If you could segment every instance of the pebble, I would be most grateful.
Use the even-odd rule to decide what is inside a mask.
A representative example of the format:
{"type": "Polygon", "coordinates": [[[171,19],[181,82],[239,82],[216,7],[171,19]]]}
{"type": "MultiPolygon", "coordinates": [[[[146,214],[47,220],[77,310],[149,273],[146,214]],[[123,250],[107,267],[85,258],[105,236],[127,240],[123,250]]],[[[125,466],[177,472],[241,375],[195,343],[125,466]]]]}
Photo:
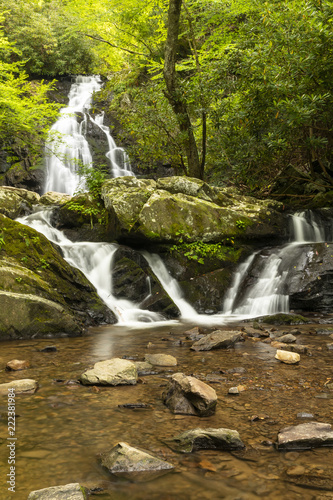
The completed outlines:
{"type": "Polygon", "coordinates": [[[239,394],[240,391],[239,391],[238,387],[231,387],[228,391],[229,394],[239,394]]]}
{"type": "Polygon", "coordinates": [[[314,415],[311,413],[303,412],[299,412],[301,413],[297,413],[297,418],[314,418],[314,415]]]}
{"type": "Polygon", "coordinates": [[[292,467],[286,471],[287,475],[290,476],[297,476],[304,475],[306,470],[303,466],[297,465],[293,467],[292,467]]]}

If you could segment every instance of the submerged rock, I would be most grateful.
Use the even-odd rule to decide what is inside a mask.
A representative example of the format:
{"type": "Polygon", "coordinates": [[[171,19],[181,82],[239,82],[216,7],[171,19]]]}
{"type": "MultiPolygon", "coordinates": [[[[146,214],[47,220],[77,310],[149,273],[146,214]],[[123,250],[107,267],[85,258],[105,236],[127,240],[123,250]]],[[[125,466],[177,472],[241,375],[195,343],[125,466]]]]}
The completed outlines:
{"type": "Polygon", "coordinates": [[[14,380],[10,382],[2,384],[0,384],[0,395],[7,395],[9,389],[13,389],[15,390],[15,394],[20,394],[22,393],[31,394],[35,393],[38,387],[38,382],[32,379],[22,379],[18,380],[14,380]]]}
{"type": "Polygon", "coordinates": [[[83,373],[80,377],[80,381],[85,385],[94,385],[98,384],[115,386],[120,385],[135,385],[138,377],[137,373],[137,369],[134,363],[128,360],[117,358],[113,358],[109,360],[99,362],[94,365],[94,368],[83,373]]]}
{"type": "Polygon", "coordinates": [[[31,492],[28,497],[28,500],[87,500],[88,497],[86,488],[85,488],[78,483],[71,483],[64,485],[51,487],[38,490],[31,492]]]}
{"type": "Polygon", "coordinates": [[[163,470],[170,470],[174,468],[172,464],[151,455],[148,452],[137,449],[124,442],[120,442],[108,452],[101,455],[101,464],[113,473],[134,472],[151,472],[163,470]]]}
{"type": "Polygon", "coordinates": [[[227,451],[245,448],[245,444],[241,441],[239,433],[235,430],[220,428],[209,428],[203,429],[201,428],[191,430],[187,431],[173,438],[171,447],[179,452],[188,453],[201,449],[215,449],[227,451]]]}
{"type": "Polygon", "coordinates": [[[279,450],[310,449],[316,447],[329,446],[333,446],[333,431],[330,424],[315,422],[310,422],[308,423],[300,424],[296,426],[291,426],[283,429],[278,433],[277,447],[279,450]]]}
{"type": "Polygon", "coordinates": [[[177,364],[177,360],[174,356],[166,354],[146,354],[145,357],[145,361],[151,364],[151,365],[162,366],[176,366],[177,364]]]}
{"type": "Polygon", "coordinates": [[[282,350],[278,349],[276,353],[275,358],[284,363],[289,364],[295,364],[299,362],[300,360],[300,355],[297,353],[282,350]]]}
{"type": "Polygon", "coordinates": [[[25,360],[19,360],[15,359],[8,362],[7,362],[6,366],[6,370],[11,371],[18,371],[29,368],[31,366],[30,365],[29,361],[25,360]]]}
{"type": "Polygon", "coordinates": [[[215,413],[217,401],[217,396],[215,390],[208,385],[192,376],[187,376],[182,373],[176,373],[171,378],[167,388],[162,397],[165,404],[174,414],[184,414],[202,416],[209,416],[215,413]]]}
{"type": "Polygon", "coordinates": [[[191,349],[197,351],[205,351],[209,350],[227,348],[233,346],[236,342],[240,340],[242,336],[242,332],[232,331],[225,331],[217,330],[212,333],[205,336],[196,342],[192,345],[191,349]]]}

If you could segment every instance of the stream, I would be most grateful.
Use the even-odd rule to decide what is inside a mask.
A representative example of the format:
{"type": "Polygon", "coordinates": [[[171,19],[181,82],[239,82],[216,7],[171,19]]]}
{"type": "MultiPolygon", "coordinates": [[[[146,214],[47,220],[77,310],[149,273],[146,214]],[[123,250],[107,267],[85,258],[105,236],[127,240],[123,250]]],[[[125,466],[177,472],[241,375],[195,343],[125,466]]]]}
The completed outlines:
{"type": "MultiPolygon", "coordinates": [[[[78,482],[91,490],[92,498],[119,500],[202,500],[228,499],[233,500],[271,499],[333,499],[333,448],[283,452],[275,450],[276,434],[284,427],[308,421],[331,422],[332,404],[331,333],[333,316],[317,314],[309,317],[310,323],[299,327],[289,326],[277,327],[284,332],[298,330],[296,343],[309,346],[298,365],[285,365],[275,359],[276,349],[266,339],[248,338],[231,349],[202,352],[189,350],[192,343],[185,332],[198,325],[218,327],[227,330],[238,330],[253,323],[250,319],[259,315],[289,311],[287,283],[289,262],[296,260],[303,245],[309,242],[332,241],[332,234],[326,235],[311,214],[299,213],[292,217],[293,232],[290,243],[273,252],[255,253],[242,263],[227,294],[220,314],[210,316],[200,315],[184,300],[176,280],[172,279],[159,256],[142,252],[152,270],[181,312],[180,320],[165,321],[159,314],[140,309],[140,305],[112,296],[112,261],[117,245],[106,243],[73,242],[51,226],[51,210],[40,210],[18,221],[37,229],[62,248],[66,260],[83,271],[116,316],[118,324],[91,328],[80,338],[35,339],[1,343],[0,383],[23,378],[38,380],[39,390],[33,395],[16,395],[16,493],[8,492],[6,482],[8,451],[6,446],[7,426],[7,407],[0,400],[0,454],[3,467],[0,479],[1,499],[26,499],[30,491],[62,484],[78,482]],[[172,368],[156,368],[153,374],[142,376],[136,386],[86,387],[77,382],[80,375],[98,361],[116,357],[143,360],[146,353],[166,353],[177,357],[178,365],[172,368]],[[172,414],[162,402],[162,393],[170,376],[177,372],[191,374],[211,385],[217,391],[218,405],[215,415],[203,418],[172,414]],[[121,440],[173,463],[176,471],[144,481],[134,475],[130,477],[111,475],[98,464],[98,454],[110,449],[121,440]],[[166,441],[183,431],[197,427],[237,429],[246,447],[243,451],[231,452],[203,450],[189,454],[172,452],[166,441]],[[31,366],[24,371],[5,372],[6,363],[13,359],[27,360],[31,366]],[[247,287],[245,279],[259,259],[260,265],[256,285],[247,287]],[[238,395],[228,394],[228,388],[242,386],[238,395]],[[42,351],[51,344],[51,352],[42,351]],[[138,404],[145,404],[144,408],[134,408],[138,404]]],[[[78,77],[70,92],[68,106],[52,129],[47,148],[47,178],[45,189],[73,194],[82,181],[74,157],[87,166],[93,162],[84,135],[93,91],[101,89],[98,77],[78,77]],[[54,140],[58,133],[69,135],[60,144],[54,140]],[[80,124],[75,117],[75,112],[84,116],[80,124]]],[[[109,148],[106,156],[110,163],[110,176],[133,175],[126,153],[114,143],[108,128],[103,123],[103,115],[88,118],[106,135],[109,148]]],[[[265,324],[268,334],[274,335],[273,327],[265,324]]]]}

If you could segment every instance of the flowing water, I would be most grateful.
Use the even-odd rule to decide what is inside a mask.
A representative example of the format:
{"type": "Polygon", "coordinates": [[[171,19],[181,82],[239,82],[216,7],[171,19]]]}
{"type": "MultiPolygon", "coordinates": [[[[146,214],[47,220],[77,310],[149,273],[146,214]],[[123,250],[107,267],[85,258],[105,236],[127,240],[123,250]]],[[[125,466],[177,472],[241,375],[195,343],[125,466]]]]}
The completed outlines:
{"type": "MultiPolygon", "coordinates": [[[[67,261],[83,271],[118,318],[118,325],[90,329],[86,336],[77,339],[63,338],[52,340],[57,352],[40,352],[51,340],[33,340],[2,343],[0,382],[23,378],[33,378],[39,381],[39,391],[34,395],[17,396],[17,490],[14,495],[7,491],[6,479],[8,450],[6,446],[7,427],[5,402],[0,401],[0,451],[3,467],[0,482],[2,499],[26,499],[28,491],[77,481],[93,490],[97,498],[119,500],[158,500],[271,499],[316,499],[333,498],[333,453],[331,449],[286,453],[277,452],[273,446],[279,428],[303,422],[300,412],[311,413],[316,421],[331,422],[332,398],[326,385],[331,376],[331,352],[326,348],[327,336],[315,335],[312,324],[303,328],[297,342],[308,344],[311,355],[303,355],[300,365],[281,365],[274,357],[276,350],[267,343],[247,340],[233,349],[199,353],[189,350],[191,344],[183,332],[192,325],[224,325],[241,317],[288,310],[287,276],[291,252],[309,240],[317,241],[324,236],[316,220],[303,213],[294,217],[294,241],[280,249],[257,252],[240,266],[219,315],[209,316],[200,315],[183,299],[181,290],[157,255],[143,254],[155,274],[181,311],[181,320],[164,322],[158,314],[142,310],[138,304],[116,299],[112,293],[112,264],[117,245],[105,243],[74,243],[50,225],[51,211],[40,210],[19,221],[33,227],[61,246],[67,261]],[[178,358],[178,367],[156,370],[155,374],[142,378],[137,386],[107,387],[84,387],[76,382],[81,373],[98,361],[124,355],[141,361],[146,353],[166,352],[178,358]],[[175,371],[192,374],[212,385],[217,392],[219,404],[215,415],[208,418],[175,416],[163,405],[161,395],[169,377],[175,371]],[[139,478],[112,477],[98,465],[97,454],[111,448],[117,441],[126,441],[172,462],[176,471],[143,483],[139,478]],[[182,431],[200,426],[237,429],[247,447],[244,451],[231,453],[207,450],[185,455],[174,453],[165,442],[182,431]],[[5,363],[12,359],[27,359],[32,367],[23,372],[4,372],[5,363]],[[246,389],[238,396],[228,395],[228,388],[241,384],[246,389]],[[118,406],[133,403],[146,403],[147,407],[139,410],[118,406]],[[249,288],[244,285],[251,275],[256,275],[249,288]]],[[[61,133],[63,146],[51,139],[47,147],[54,152],[48,156],[48,177],[45,189],[73,193],[81,181],[74,156],[88,166],[92,161],[85,137],[86,116],[90,108],[92,92],[100,88],[98,77],[80,77],[72,87],[68,106],[53,129],[53,135],[61,133]],[[74,112],[84,114],[80,124],[74,112]]],[[[115,145],[100,115],[92,119],[108,138],[111,176],[131,174],[127,157],[115,145]]]]}

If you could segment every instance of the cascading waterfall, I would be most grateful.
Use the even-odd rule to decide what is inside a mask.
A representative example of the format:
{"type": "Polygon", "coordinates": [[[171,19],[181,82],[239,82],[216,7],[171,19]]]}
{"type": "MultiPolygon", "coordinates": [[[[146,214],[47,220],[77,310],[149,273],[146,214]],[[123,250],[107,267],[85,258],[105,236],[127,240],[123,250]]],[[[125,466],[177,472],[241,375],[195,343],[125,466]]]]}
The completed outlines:
{"type": "Polygon", "coordinates": [[[304,244],[325,242],[325,229],[316,218],[315,214],[309,211],[296,213],[291,216],[291,234],[292,242],[279,249],[266,250],[252,254],[244,263],[240,265],[231,287],[227,293],[224,305],[224,313],[229,314],[244,315],[253,317],[257,316],[282,312],[289,312],[288,272],[300,256],[304,244]],[[246,282],[252,273],[251,285],[247,287],[246,282]],[[259,274],[253,271],[259,269],[259,274]]]}
{"type": "MultiPolygon", "coordinates": [[[[73,195],[78,188],[84,189],[84,179],[79,175],[80,166],[92,167],[92,157],[89,146],[85,136],[88,120],[88,114],[91,107],[93,93],[101,89],[101,83],[98,76],[79,76],[71,87],[69,95],[69,101],[68,106],[60,110],[61,116],[51,128],[45,148],[45,157],[47,176],[43,192],[54,191],[73,195]]],[[[109,149],[106,155],[110,163],[110,177],[117,177],[127,175],[134,175],[130,168],[129,158],[123,148],[118,147],[110,134],[109,128],[103,124],[104,112],[94,118],[89,115],[89,119],[105,134],[109,149]]]]}
{"type": "MultiPolygon", "coordinates": [[[[300,247],[306,243],[325,241],[325,231],[312,213],[308,211],[292,215],[293,241],[279,249],[269,249],[255,252],[239,266],[230,288],[227,292],[221,313],[214,315],[199,315],[183,297],[179,284],[170,275],[160,257],[146,252],[142,253],[162,286],[180,310],[182,320],[194,321],[198,324],[213,325],[223,324],[238,317],[251,317],[289,311],[289,302],[287,282],[288,270],[299,253],[300,247]]],[[[93,93],[102,87],[98,77],[78,77],[70,90],[68,106],[61,111],[61,116],[51,129],[49,141],[46,146],[47,179],[44,192],[52,190],[72,195],[83,181],[78,174],[78,159],[84,166],[91,166],[92,158],[85,136],[88,125],[88,119],[106,135],[109,150],[105,155],[110,161],[110,173],[112,177],[132,175],[127,155],[122,148],[118,148],[110,134],[109,128],[103,124],[104,115],[100,114],[94,117],[88,115],[93,93]],[[81,115],[82,119],[80,123],[76,117],[81,115]]],[[[33,214],[17,220],[44,234],[48,239],[61,247],[65,259],[72,265],[81,270],[95,287],[100,296],[117,317],[119,324],[141,326],[151,323],[155,325],[164,320],[160,314],[140,309],[140,304],[123,299],[117,299],[113,294],[112,276],[113,262],[118,245],[108,243],[72,242],[60,231],[51,225],[52,210],[39,208],[33,214]]]]}

